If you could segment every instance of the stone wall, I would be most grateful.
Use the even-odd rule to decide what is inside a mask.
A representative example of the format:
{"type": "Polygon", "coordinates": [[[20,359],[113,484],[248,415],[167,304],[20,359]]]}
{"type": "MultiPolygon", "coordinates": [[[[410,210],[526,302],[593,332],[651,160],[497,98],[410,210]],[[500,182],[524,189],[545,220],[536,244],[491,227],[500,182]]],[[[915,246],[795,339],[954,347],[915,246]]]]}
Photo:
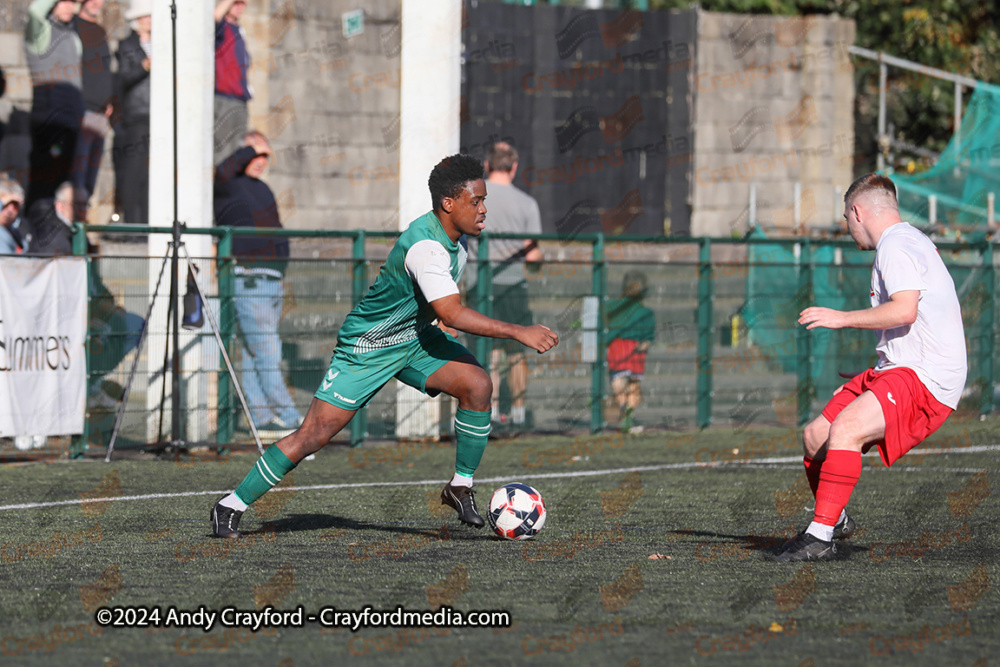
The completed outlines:
{"type": "Polygon", "coordinates": [[[284,207],[285,226],[298,229],[345,229],[392,230],[398,229],[400,38],[400,0],[371,0],[364,3],[364,34],[349,38],[343,37],[342,14],[358,8],[357,0],[257,0],[248,6],[247,30],[255,57],[251,80],[258,98],[251,108],[251,124],[271,136],[276,155],[267,178],[284,207]]]}
{"type": "MultiPolygon", "coordinates": [[[[841,217],[837,196],[853,179],[853,69],[846,49],[854,40],[854,22],[836,17],[771,17],[699,12],[694,81],[694,180],[691,186],[693,235],[727,236],[744,232],[748,223],[750,183],[757,184],[757,221],[791,232],[797,222],[806,227],[825,227],[841,217]],[[798,207],[794,199],[794,183],[802,187],[798,207]]],[[[250,79],[256,94],[250,105],[251,124],[270,136],[277,156],[265,178],[278,196],[285,225],[299,229],[396,229],[398,225],[400,38],[400,0],[371,0],[364,3],[364,33],[345,39],[342,24],[343,13],[359,8],[356,0],[250,0],[243,20],[253,60],[250,79]]],[[[8,93],[0,102],[0,120],[6,120],[13,104],[27,112],[31,93],[21,36],[28,1],[13,0],[0,9],[0,65],[7,71],[8,93]]],[[[108,151],[97,189],[91,222],[108,221],[113,180],[108,151]]],[[[129,32],[121,17],[129,5],[108,1],[104,21],[111,29],[113,42],[129,32]]]]}
{"type": "Polygon", "coordinates": [[[853,117],[854,91],[853,68],[847,51],[855,36],[855,22],[833,16],[775,17],[699,12],[694,124],[695,156],[692,221],[693,236],[743,235],[748,224],[750,183],[757,184],[756,220],[764,226],[785,233],[794,232],[797,223],[803,227],[828,227],[842,216],[842,203],[834,199],[853,181],[853,117]],[[796,182],[802,190],[797,207],[794,195],[796,182]]]}

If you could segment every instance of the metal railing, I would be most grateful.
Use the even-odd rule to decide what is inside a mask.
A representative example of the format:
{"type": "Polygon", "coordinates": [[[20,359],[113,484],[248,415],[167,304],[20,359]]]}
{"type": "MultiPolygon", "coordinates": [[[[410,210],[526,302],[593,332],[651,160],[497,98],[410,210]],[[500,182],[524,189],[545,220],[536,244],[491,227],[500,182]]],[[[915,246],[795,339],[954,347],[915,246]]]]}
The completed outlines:
{"type": "MultiPolygon", "coordinates": [[[[615,423],[606,359],[607,321],[585,322],[582,304],[594,296],[601,305],[619,295],[615,285],[627,270],[642,270],[650,276],[646,305],[656,314],[656,339],[649,350],[641,413],[650,427],[673,429],[754,422],[802,425],[839,381],[827,370],[838,358],[869,366],[874,345],[841,333],[834,344],[793,323],[792,315],[816,301],[817,287],[854,282],[867,284],[871,255],[843,260],[855,246],[850,240],[611,237],[598,233],[565,238],[550,234],[533,235],[547,256],[537,276],[527,282],[536,321],[560,327],[561,345],[547,355],[530,355],[529,420],[523,429],[541,432],[598,432],[615,423]],[[745,315],[747,303],[766,304],[770,319],[747,322],[745,315]]],[[[217,229],[188,229],[185,234],[208,234],[218,239],[217,257],[199,261],[215,275],[207,282],[210,299],[217,299],[222,339],[232,354],[240,342],[235,325],[233,233],[294,238],[296,244],[335,241],[350,246],[350,255],[309,256],[294,245],[286,280],[296,284],[296,301],[287,318],[333,322],[363,297],[396,232],[217,229]],[[349,303],[337,304],[337,313],[321,318],[316,314],[331,307],[333,288],[321,284],[324,279],[350,285],[349,303]]],[[[970,383],[979,389],[974,410],[992,412],[996,367],[993,353],[997,334],[995,245],[985,241],[974,244],[938,244],[952,272],[968,313],[970,383]]],[[[238,442],[239,411],[225,368],[205,364],[185,370],[188,382],[211,374],[218,392],[203,408],[214,422],[215,443],[224,448],[238,442]]],[[[521,239],[525,236],[484,233],[468,269],[478,275],[465,303],[490,316],[495,306],[489,250],[490,239],[521,239]]],[[[310,338],[300,346],[318,349],[317,339],[328,341],[321,351],[297,355],[293,372],[312,377],[325,372],[336,334],[335,325],[325,324],[320,332],[303,325],[290,333],[310,338]]],[[[347,441],[356,446],[369,437],[394,437],[391,397],[381,406],[368,406],[352,421],[347,441]]],[[[77,227],[76,254],[86,255],[85,231],[135,234],[135,226],[77,227]]],[[[466,342],[483,366],[489,368],[493,340],[470,337],[466,342]]],[[[94,425],[88,415],[84,433],[75,439],[73,451],[79,456],[92,440],[94,425]]],[[[844,294],[848,307],[867,308],[867,287],[864,294],[844,294]]],[[[106,269],[126,261],[124,257],[91,257],[106,269]]],[[[120,290],[116,300],[149,298],[137,287],[130,296],[120,290]]],[[[149,267],[134,272],[133,284],[140,286],[149,267]]],[[[146,228],[142,232],[170,234],[170,228],[146,228]]]]}

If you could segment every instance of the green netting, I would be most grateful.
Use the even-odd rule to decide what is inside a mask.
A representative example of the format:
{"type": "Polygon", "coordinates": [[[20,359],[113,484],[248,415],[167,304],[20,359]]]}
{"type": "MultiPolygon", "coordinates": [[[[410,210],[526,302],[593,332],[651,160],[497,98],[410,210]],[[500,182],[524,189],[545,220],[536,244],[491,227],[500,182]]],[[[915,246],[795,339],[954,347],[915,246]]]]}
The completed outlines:
{"type": "MultiPolygon", "coordinates": [[[[873,360],[874,340],[870,333],[856,330],[815,329],[807,333],[797,322],[800,311],[812,304],[844,311],[869,307],[868,299],[872,253],[831,245],[791,244],[786,240],[751,245],[748,250],[747,300],[742,310],[752,344],[760,357],[799,377],[797,389],[807,401],[828,396],[843,382],[839,372],[852,373],[871,367],[873,360]]],[[[765,239],[767,234],[756,228],[750,238],[765,239]]]]}
{"type": "MultiPolygon", "coordinates": [[[[748,248],[747,298],[741,312],[745,319],[754,356],[797,378],[797,393],[801,396],[799,420],[814,416],[837,387],[845,381],[840,373],[854,374],[872,366],[877,359],[874,350],[876,339],[873,332],[853,329],[830,330],[819,328],[809,331],[797,324],[798,315],[806,306],[815,305],[842,310],[859,310],[871,307],[869,299],[872,253],[844,246],[776,240],[772,243],[755,243],[748,248]]],[[[992,296],[996,289],[991,246],[941,247],[940,252],[952,276],[962,308],[969,362],[966,396],[972,398],[974,408],[989,410],[993,404],[994,350],[995,328],[992,296]]],[[[763,232],[756,230],[750,238],[767,239],[763,232]]]]}
{"type": "Polygon", "coordinates": [[[981,83],[977,87],[968,105],[960,126],[935,164],[924,172],[911,175],[895,173],[892,177],[899,191],[900,208],[904,218],[918,224],[930,222],[930,195],[936,198],[936,220],[948,226],[981,227],[985,230],[987,215],[987,202],[989,193],[1000,193],[1000,120],[1000,87],[981,83]]]}

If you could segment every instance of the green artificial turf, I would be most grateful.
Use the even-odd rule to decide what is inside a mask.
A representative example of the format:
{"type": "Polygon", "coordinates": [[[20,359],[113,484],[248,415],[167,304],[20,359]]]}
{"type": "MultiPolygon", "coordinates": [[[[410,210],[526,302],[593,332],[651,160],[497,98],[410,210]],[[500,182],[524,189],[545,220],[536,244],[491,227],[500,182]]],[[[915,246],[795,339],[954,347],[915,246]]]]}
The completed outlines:
{"type": "Polygon", "coordinates": [[[208,514],[219,493],[236,487],[256,456],[183,455],[175,460],[70,461],[2,467],[2,505],[43,504],[47,506],[1,510],[0,664],[280,665],[339,664],[473,665],[568,664],[580,665],[757,664],[983,665],[1000,647],[998,485],[1000,450],[971,451],[1000,443],[997,421],[953,420],[923,446],[951,451],[944,455],[910,454],[890,470],[868,456],[849,509],[860,529],[834,562],[784,565],[772,562],[782,540],[807,524],[813,502],[802,472],[798,432],[788,429],[709,430],[705,432],[504,439],[491,442],[477,477],[481,512],[500,478],[528,482],[542,493],[549,511],[544,531],[532,542],[506,542],[458,524],[451,511],[441,513],[436,496],[453,469],[454,449],[444,442],[328,449],[296,468],[283,487],[265,496],[243,519],[243,541],[212,539],[208,514]],[[267,605],[316,615],[323,609],[432,610],[442,603],[457,610],[504,610],[514,622],[507,628],[368,628],[354,632],[310,622],[299,628],[174,628],[99,628],[94,621],[97,606],[175,607],[179,611],[257,610],[267,605]],[[147,493],[165,497],[131,500],[147,493]]]}

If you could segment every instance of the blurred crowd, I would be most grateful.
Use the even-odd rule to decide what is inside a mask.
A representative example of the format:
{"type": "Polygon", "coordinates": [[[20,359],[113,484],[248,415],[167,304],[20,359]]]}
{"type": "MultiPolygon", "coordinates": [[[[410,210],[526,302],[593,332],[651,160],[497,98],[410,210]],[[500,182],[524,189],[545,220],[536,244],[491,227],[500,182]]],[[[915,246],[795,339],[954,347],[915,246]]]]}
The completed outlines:
{"type": "MultiPolygon", "coordinates": [[[[103,26],[104,0],[33,0],[24,30],[24,46],[32,84],[31,112],[14,108],[6,123],[0,123],[0,195],[4,207],[0,219],[0,254],[52,255],[70,252],[71,223],[87,222],[107,141],[112,142],[111,153],[114,173],[113,204],[109,222],[148,225],[150,123],[150,74],[152,66],[152,0],[131,0],[123,16],[128,26],[127,36],[109,35],[103,26]]],[[[215,9],[215,122],[214,161],[216,165],[242,146],[248,126],[247,102],[252,95],[247,76],[250,59],[240,19],[246,7],[244,0],[220,0],[215,9]]],[[[146,238],[139,233],[120,239],[138,241],[146,238]]],[[[0,96],[4,95],[5,77],[0,69],[0,96]]]]}

